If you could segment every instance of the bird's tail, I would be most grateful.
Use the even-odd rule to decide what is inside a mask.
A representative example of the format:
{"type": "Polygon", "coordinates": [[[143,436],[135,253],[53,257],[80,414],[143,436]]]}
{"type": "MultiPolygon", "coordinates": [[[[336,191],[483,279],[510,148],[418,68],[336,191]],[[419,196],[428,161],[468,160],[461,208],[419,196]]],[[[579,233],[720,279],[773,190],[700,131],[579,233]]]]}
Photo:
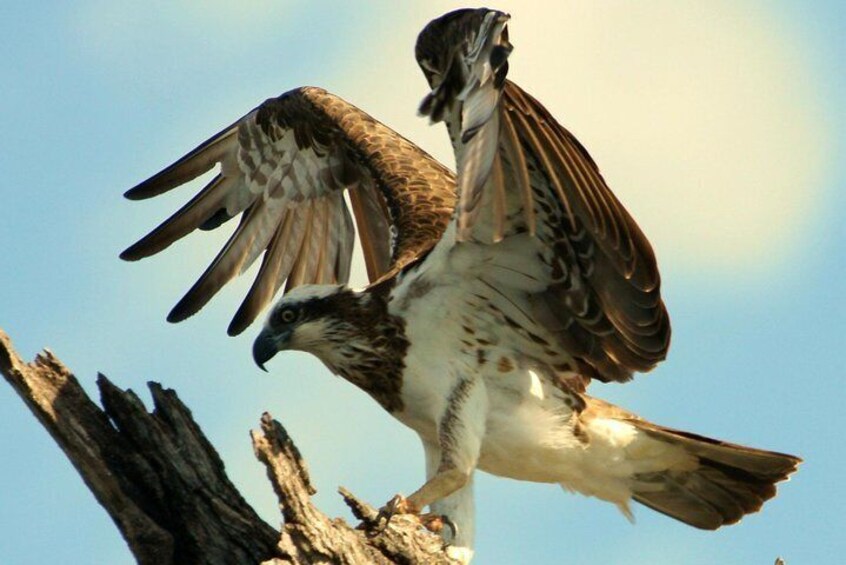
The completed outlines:
{"type": "Polygon", "coordinates": [[[744,515],[758,511],[766,501],[776,495],[775,484],[788,478],[796,469],[802,459],[791,455],[746,447],[656,425],[641,419],[625,419],[648,438],[679,447],[691,457],[691,464],[679,468],[635,474],[631,479],[632,499],[666,515],[698,528],[711,530],[738,522],[744,515]]]}

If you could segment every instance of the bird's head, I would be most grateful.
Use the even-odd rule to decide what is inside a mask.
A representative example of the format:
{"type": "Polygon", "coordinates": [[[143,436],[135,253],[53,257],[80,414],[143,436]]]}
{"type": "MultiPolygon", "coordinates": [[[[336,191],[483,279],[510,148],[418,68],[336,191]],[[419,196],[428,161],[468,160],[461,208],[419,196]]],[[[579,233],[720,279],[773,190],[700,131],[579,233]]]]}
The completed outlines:
{"type": "Polygon", "coordinates": [[[357,294],[348,288],[340,285],[304,285],[291,290],[272,307],[261,332],[255,340],[253,346],[253,356],[256,363],[261,369],[266,370],[264,364],[281,351],[290,349],[310,352],[321,358],[346,339],[345,335],[355,328],[345,321],[344,312],[358,303],[359,298],[357,294]]]}
{"type": "Polygon", "coordinates": [[[492,81],[498,89],[504,83],[508,68],[507,59],[513,48],[508,39],[507,22],[511,16],[502,12],[485,8],[473,9],[461,9],[446,14],[430,22],[418,36],[415,52],[417,60],[432,90],[424,99],[420,106],[420,114],[430,117],[433,122],[441,121],[449,104],[483,82],[492,81]]]}

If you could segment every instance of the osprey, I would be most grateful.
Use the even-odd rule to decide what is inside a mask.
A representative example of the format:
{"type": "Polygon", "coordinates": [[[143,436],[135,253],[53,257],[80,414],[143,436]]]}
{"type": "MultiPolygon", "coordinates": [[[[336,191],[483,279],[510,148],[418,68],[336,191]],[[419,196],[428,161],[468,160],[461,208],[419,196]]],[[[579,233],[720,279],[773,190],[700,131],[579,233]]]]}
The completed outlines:
{"type": "Polygon", "coordinates": [[[219,165],[218,175],[181,209],[120,256],[131,261],[155,254],[196,229],[210,230],[238,215],[241,222],[216,258],[167,318],[174,323],[194,314],[226,283],[262,256],[259,273],[228,329],[234,335],[248,327],[285,283],[285,295],[273,306],[252,350],[260,368],[280,350],[295,349],[315,354],[332,371],[364,390],[394,417],[417,432],[424,446],[427,481],[407,498],[397,495],[382,509],[386,521],[395,512],[420,513],[426,506],[451,527],[442,530],[453,556],[469,562],[474,542],[472,479],[476,469],[521,480],[551,483],[616,504],[629,517],[631,499],[697,528],[716,529],[759,509],[802,460],[793,456],[736,445],[657,425],[585,393],[590,380],[625,382],[666,358],[671,326],[660,293],[660,278],[652,248],[636,223],[612,193],[586,150],[539,102],[508,79],[508,14],[487,9],[453,11],[429,23],[417,38],[416,58],[430,86],[419,113],[446,124],[456,154],[457,176],[412,143],[352,105],[317,87],[298,88],[265,102],[161,172],[125,193],[130,200],[152,197],[183,184],[219,165]],[[356,227],[371,284],[361,291],[347,288],[356,227]]]}

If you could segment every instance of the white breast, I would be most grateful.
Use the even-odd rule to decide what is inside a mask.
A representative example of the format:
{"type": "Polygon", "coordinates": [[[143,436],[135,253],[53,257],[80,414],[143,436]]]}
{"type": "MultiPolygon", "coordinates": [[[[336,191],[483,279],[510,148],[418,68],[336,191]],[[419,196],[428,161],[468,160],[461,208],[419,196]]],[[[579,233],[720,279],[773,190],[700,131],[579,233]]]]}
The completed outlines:
{"type": "Polygon", "coordinates": [[[410,345],[406,353],[405,367],[401,392],[404,410],[394,415],[430,442],[437,443],[437,425],[446,409],[448,398],[463,375],[471,374],[472,369],[460,355],[456,355],[456,344],[461,344],[460,325],[454,316],[462,306],[454,290],[447,285],[430,283],[428,278],[420,277],[407,282],[391,303],[392,314],[401,309],[401,314],[406,320],[405,332],[410,345]]]}
{"type": "Polygon", "coordinates": [[[433,261],[431,254],[422,268],[408,273],[394,291],[389,309],[406,320],[405,332],[409,342],[401,394],[405,408],[394,416],[418,433],[425,442],[438,444],[438,428],[451,394],[461,379],[474,378],[486,393],[483,437],[477,467],[491,474],[535,482],[559,483],[567,488],[615,502],[624,507],[630,493],[629,484],[632,468],[625,455],[626,446],[634,439],[635,429],[623,421],[594,421],[575,433],[576,415],[565,401],[566,395],[549,381],[530,372],[523,352],[513,350],[518,342],[507,338],[496,319],[474,309],[474,289],[472,282],[457,276],[449,268],[450,253],[443,253],[433,261]],[[484,359],[479,355],[477,343],[484,341],[484,359]],[[468,314],[474,332],[466,331],[468,314]]]}

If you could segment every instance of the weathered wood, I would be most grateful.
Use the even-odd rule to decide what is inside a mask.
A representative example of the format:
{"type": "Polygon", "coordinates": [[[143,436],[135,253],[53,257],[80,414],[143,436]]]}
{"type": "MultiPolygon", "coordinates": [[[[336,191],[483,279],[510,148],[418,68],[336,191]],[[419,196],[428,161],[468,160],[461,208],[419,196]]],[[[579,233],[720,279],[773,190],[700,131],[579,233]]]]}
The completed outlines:
{"type": "Polygon", "coordinates": [[[149,414],[134,392],[120,390],[101,374],[98,379],[103,411],[91,401],[70,371],[49,351],[39,354],[31,365],[24,363],[11,347],[8,337],[0,331],[0,370],[64,451],[94,495],[115,522],[139,563],[255,563],[276,555],[277,531],[259,518],[226,476],[223,464],[192,418],[191,413],[172,391],[164,390],[158,383],[150,383],[155,410],[149,414]]]}
{"type": "Polygon", "coordinates": [[[415,517],[396,516],[385,531],[373,536],[377,511],[342,489],[342,495],[362,525],[356,530],[340,519],[330,519],[314,506],[310,497],[315,493],[302,457],[282,425],[264,413],[260,431],[252,432],[254,452],[266,467],[285,519],[281,533],[260,519],[228,479],[222,461],[175,392],[149,382],[154,408],[151,414],[132,390],[121,390],[102,375],[97,378],[103,409],[90,400],[71,372],[50,352],[46,350],[28,365],[15,352],[7,335],[0,329],[0,371],[70,459],[95,497],[111,516],[140,564],[240,563],[299,564],[320,562],[355,565],[369,563],[450,563],[439,537],[421,529],[415,517]]]}
{"type": "MultiPolygon", "coordinates": [[[[455,564],[444,551],[443,543],[439,537],[431,534],[421,535],[417,517],[404,515],[396,515],[391,519],[390,526],[386,530],[378,535],[372,536],[369,540],[381,553],[397,563],[409,563],[407,556],[411,555],[418,556],[421,562],[429,564],[455,564]]],[[[360,528],[368,533],[384,525],[377,520],[378,511],[371,506],[355,497],[352,493],[341,487],[339,491],[355,517],[362,522],[360,528]]]]}
{"type": "Polygon", "coordinates": [[[421,530],[418,519],[412,516],[393,516],[390,527],[375,536],[371,534],[381,526],[376,521],[377,510],[360,501],[345,489],[340,489],[342,495],[362,525],[356,530],[340,519],[330,519],[319,511],[311,502],[310,495],[314,493],[304,461],[284,428],[266,412],[261,419],[261,432],[253,431],[253,444],[256,455],[267,467],[268,475],[279,499],[285,521],[279,546],[288,555],[303,563],[322,562],[326,561],[346,565],[366,563],[411,563],[442,564],[453,563],[443,551],[443,542],[439,537],[421,530]]]}

